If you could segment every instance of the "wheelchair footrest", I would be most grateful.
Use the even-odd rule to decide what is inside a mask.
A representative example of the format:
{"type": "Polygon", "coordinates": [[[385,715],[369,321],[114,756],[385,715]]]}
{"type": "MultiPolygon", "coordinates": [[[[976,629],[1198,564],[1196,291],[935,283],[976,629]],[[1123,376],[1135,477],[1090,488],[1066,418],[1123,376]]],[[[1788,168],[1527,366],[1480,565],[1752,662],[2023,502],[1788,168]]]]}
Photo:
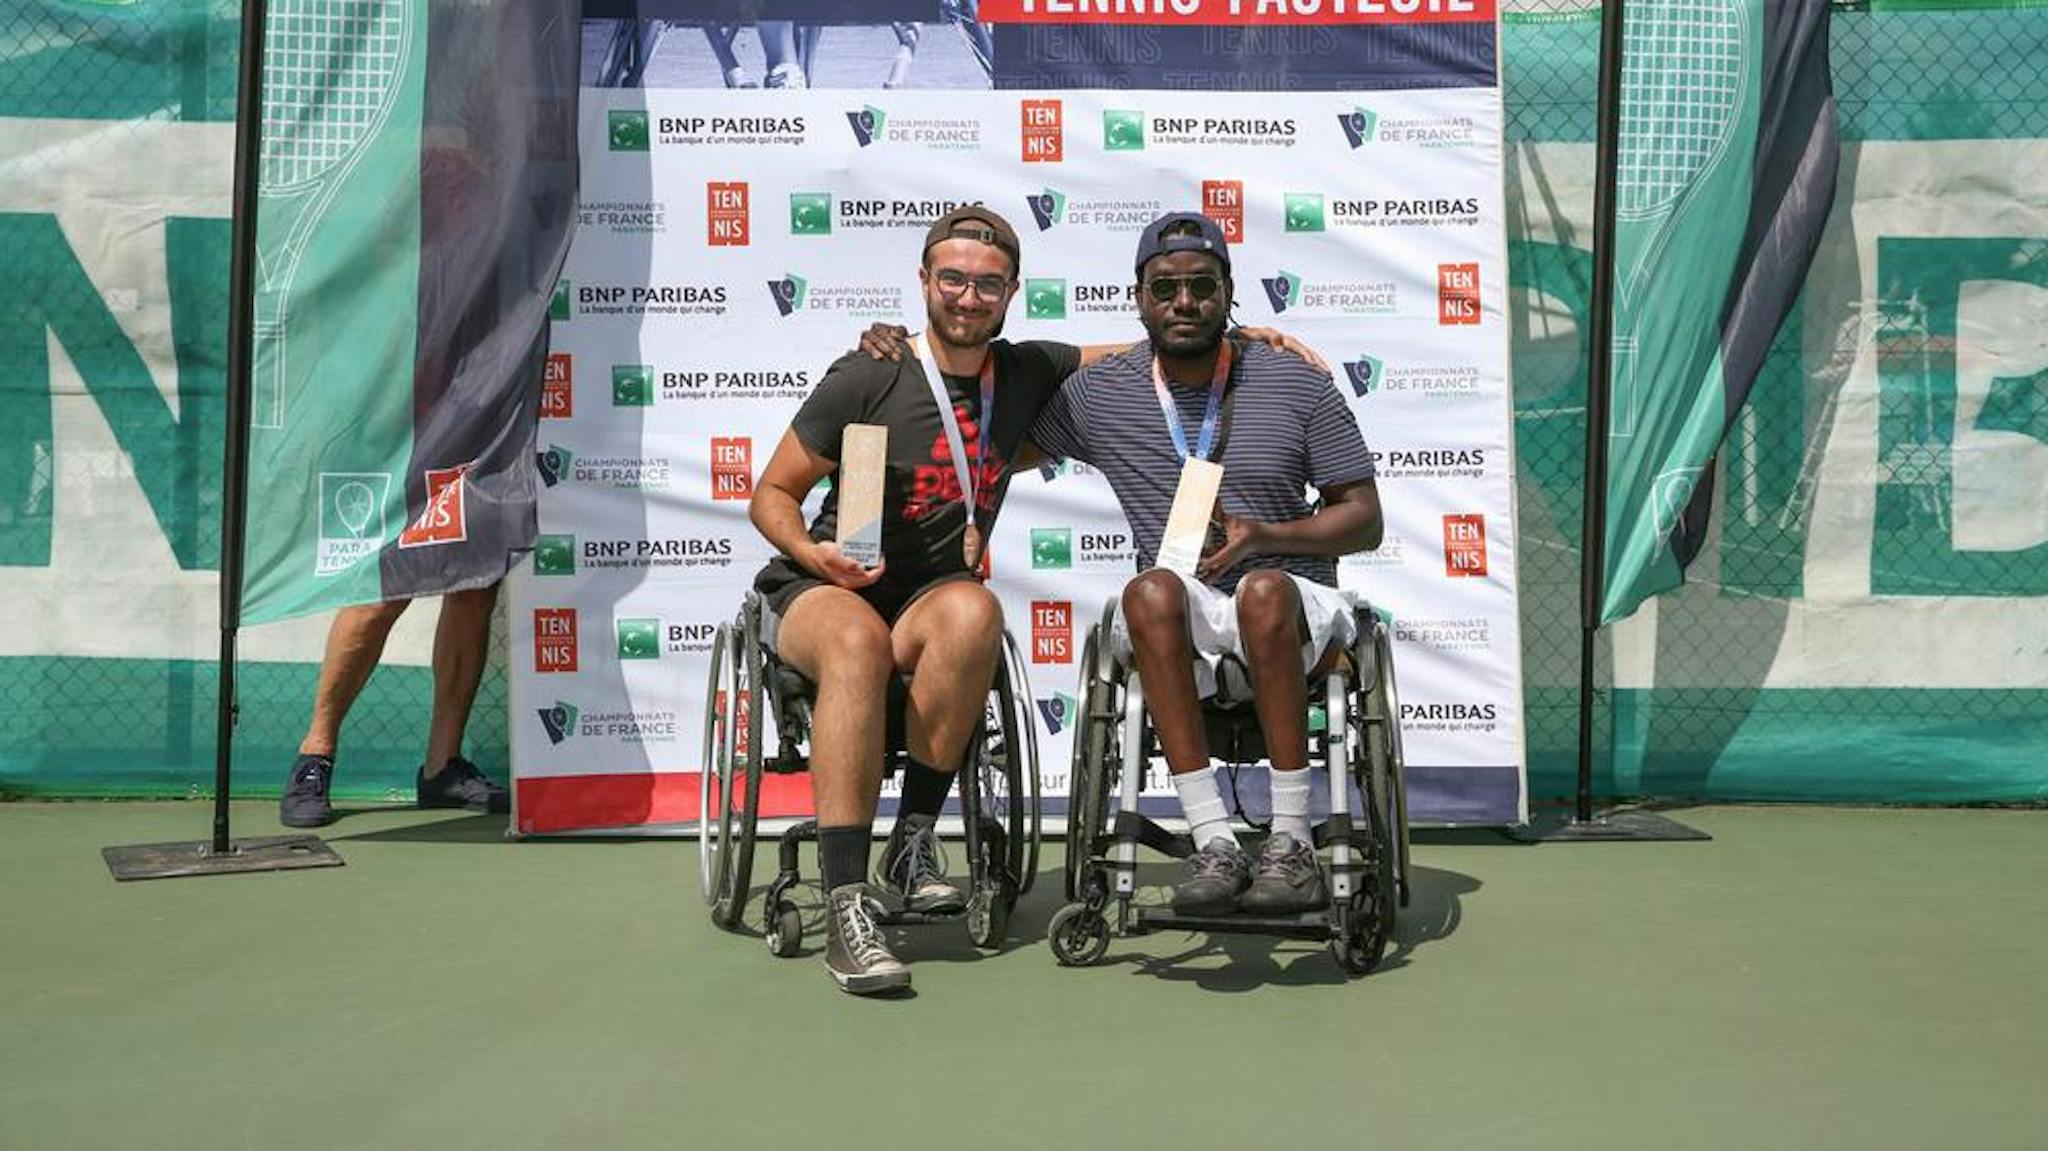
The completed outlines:
{"type": "Polygon", "coordinates": [[[1331,911],[1326,908],[1286,915],[1262,915],[1246,914],[1202,915],[1179,913],[1168,907],[1143,907],[1134,909],[1132,927],[1135,932],[1178,930],[1266,935],[1326,941],[1333,933],[1331,911]]]}

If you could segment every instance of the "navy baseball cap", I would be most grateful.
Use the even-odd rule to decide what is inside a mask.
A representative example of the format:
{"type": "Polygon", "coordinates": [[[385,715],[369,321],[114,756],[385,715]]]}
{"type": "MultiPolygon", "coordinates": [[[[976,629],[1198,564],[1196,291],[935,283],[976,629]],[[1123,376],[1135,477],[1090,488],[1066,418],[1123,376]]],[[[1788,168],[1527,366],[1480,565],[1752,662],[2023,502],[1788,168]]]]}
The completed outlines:
{"type": "Polygon", "coordinates": [[[1193,212],[1177,212],[1161,216],[1145,227],[1138,244],[1134,268],[1136,274],[1142,279],[1144,266],[1155,257],[1183,251],[1203,252],[1215,256],[1226,275],[1230,272],[1231,264],[1228,246],[1221,226],[1205,215],[1193,212]],[[1190,226],[1195,230],[1187,234],[1165,235],[1171,230],[1187,231],[1190,226]]]}

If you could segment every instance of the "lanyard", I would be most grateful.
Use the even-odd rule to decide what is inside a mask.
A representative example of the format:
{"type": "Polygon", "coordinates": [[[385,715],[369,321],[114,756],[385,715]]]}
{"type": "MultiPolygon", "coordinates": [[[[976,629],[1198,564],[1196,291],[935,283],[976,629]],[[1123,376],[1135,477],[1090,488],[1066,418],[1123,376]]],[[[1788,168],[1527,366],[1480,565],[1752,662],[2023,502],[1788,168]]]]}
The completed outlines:
{"type": "MultiPolygon", "coordinates": [[[[1220,419],[1221,405],[1230,372],[1232,355],[1230,342],[1222,341],[1219,346],[1214,372],[1195,455],[1205,461],[1211,455],[1220,419]]],[[[1179,458],[1185,463],[1190,457],[1186,434],[1156,355],[1151,366],[1158,401],[1179,458]]]]}
{"type": "Polygon", "coordinates": [[[986,460],[993,430],[994,388],[995,379],[993,349],[988,349],[979,370],[980,396],[981,404],[977,420],[980,430],[978,441],[979,454],[975,468],[970,472],[958,419],[930,344],[929,335],[925,334],[914,339],[929,386],[938,409],[966,506],[968,523],[973,524],[977,521],[976,485],[981,463],[986,460]]]}

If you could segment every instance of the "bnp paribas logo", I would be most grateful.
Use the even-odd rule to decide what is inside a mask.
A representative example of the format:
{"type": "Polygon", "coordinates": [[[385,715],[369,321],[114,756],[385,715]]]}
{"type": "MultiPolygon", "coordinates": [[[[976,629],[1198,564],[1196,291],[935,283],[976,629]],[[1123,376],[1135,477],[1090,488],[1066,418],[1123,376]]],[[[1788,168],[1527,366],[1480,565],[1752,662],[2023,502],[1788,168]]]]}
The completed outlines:
{"type": "Polygon", "coordinates": [[[1053,528],[1033,528],[1030,535],[1032,567],[1037,570],[1061,570],[1072,568],[1072,530],[1067,527],[1053,528]]]}
{"type": "Polygon", "coordinates": [[[551,706],[536,710],[551,745],[558,745],[573,737],[576,733],[576,724],[580,711],[575,705],[558,700],[551,706]]]}
{"type": "Polygon", "coordinates": [[[537,454],[536,463],[545,487],[554,488],[571,474],[574,456],[570,450],[556,445],[552,445],[537,454]]]}
{"type": "Polygon", "coordinates": [[[1359,397],[1368,396],[1380,387],[1384,379],[1384,367],[1382,358],[1362,354],[1358,359],[1345,362],[1344,369],[1355,395],[1359,397]]]}
{"type": "Polygon", "coordinates": [[[768,287],[781,316],[788,317],[802,309],[807,291],[807,280],[793,273],[786,273],[781,279],[768,282],[768,287]]]}
{"type": "Polygon", "coordinates": [[[1062,320],[1066,318],[1066,305],[1067,289],[1065,279],[1026,279],[1027,319],[1050,320],[1062,320]]]}
{"type": "Polygon", "coordinates": [[[1058,692],[1051,696],[1039,698],[1035,701],[1048,734],[1056,735],[1078,719],[1078,700],[1072,695],[1062,692],[1058,692]]]}
{"type": "Polygon", "coordinates": [[[550,299],[549,308],[549,319],[555,321],[569,321],[573,315],[573,292],[571,280],[559,280],[550,299]]]}
{"type": "Polygon", "coordinates": [[[1105,110],[1103,116],[1103,146],[1105,151],[1132,151],[1145,149],[1145,114],[1141,111],[1119,110],[1105,110]]]}
{"type": "Polygon", "coordinates": [[[1376,132],[1377,118],[1375,113],[1361,107],[1354,107],[1353,111],[1338,115],[1339,123],[1352,149],[1357,149],[1374,140],[1376,132]]]}
{"type": "Polygon", "coordinates": [[[845,114],[859,147],[865,148],[883,138],[886,124],[886,115],[883,110],[872,106],[865,106],[857,111],[850,111],[845,114]]]}
{"type": "Polygon", "coordinates": [[[647,407],[654,405],[654,371],[650,365],[614,365],[612,371],[612,401],[614,407],[647,407]]]}
{"type": "Polygon", "coordinates": [[[1027,196],[1027,202],[1041,231],[1050,230],[1064,217],[1067,197],[1056,189],[1046,188],[1040,194],[1027,196]]]}
{"type": "Polygon", "coordinates": [[[535,576],[568,576],[575,575],[577,540],[574,534],[542,534],[536,538],[533,555],[533,567],[535,576]]]}
{"type": "Polygon", "coordinates": [[[1272,277],[1263,278],[1262,282],[1273,310],[1276,314],[1284,312],[1290,306],[1299,301],[1302,288],[1302,281],[1299,275],[1283,270],[1272,277]]]}
{"type": "Polygon", "coordinates": [[[1284,217],[1285,231],[1292,233],[1301,232],[1321,232],[1325,230],[1325,202],[1322,194],[1289,192],[1284,194],[1284,217]]]}
{"type": "Polygon", "coordinates": [[[791,235],[829,235],[832,230],[833,199],[830,192],[793,192],[789,198],[789,222],[791,235]]]}
{"type": "Polygon", "coordinates": [[[645,110],[614,109],[609,112],[608,125],[608,140],[610,152],[648,152],[650,147],[650,138],[648,114],[645,110]]]}
{"type": "Polygon", "coordinates": [[[617,656],[621,661],[659,659],[661,655],[660,620],[656,618],[620,618],[616,623],[617,656]]]}

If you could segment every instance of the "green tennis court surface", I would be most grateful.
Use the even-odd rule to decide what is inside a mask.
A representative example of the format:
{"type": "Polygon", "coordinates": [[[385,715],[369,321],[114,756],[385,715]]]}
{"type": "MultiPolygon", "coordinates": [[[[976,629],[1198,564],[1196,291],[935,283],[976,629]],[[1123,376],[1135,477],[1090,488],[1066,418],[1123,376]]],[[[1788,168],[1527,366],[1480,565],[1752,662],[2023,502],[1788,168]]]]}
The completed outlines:
{"type": "MultiPolygon", "coordinates": [[[[2037,1148],[2048,1144],[2048,896],[2048,817],[2039,812],[1708,808],[1680,814],[1717,837],[1711,844],[1515,846],[1489,833],[1425,834],[1416,851],[1417,896],[1382,972],[1346,983],[1320,946],[1165,935],[1115,942],[1102,968],[1057,969],[1041,935],[1058,901],[1058,852],[1019,912],[1011,951],[978,958],[957,924],[897,934],[918,992],[909,1001],[863,1002],[836,992],[813,957],[786,961],[709,925],[695,890],[695,846],[674,842],[504,842],[499,821],[404,811],[358,814],[327,830],[349,865],[338,870],[115,885],[99,860],[100,846],[203,837],[210,822],[202,804],[0,804],[0,1147],[983,1148],[2037,1148]]],[[[243,834],[276,834],[272,805],[238,805],[243,834]]]]}

